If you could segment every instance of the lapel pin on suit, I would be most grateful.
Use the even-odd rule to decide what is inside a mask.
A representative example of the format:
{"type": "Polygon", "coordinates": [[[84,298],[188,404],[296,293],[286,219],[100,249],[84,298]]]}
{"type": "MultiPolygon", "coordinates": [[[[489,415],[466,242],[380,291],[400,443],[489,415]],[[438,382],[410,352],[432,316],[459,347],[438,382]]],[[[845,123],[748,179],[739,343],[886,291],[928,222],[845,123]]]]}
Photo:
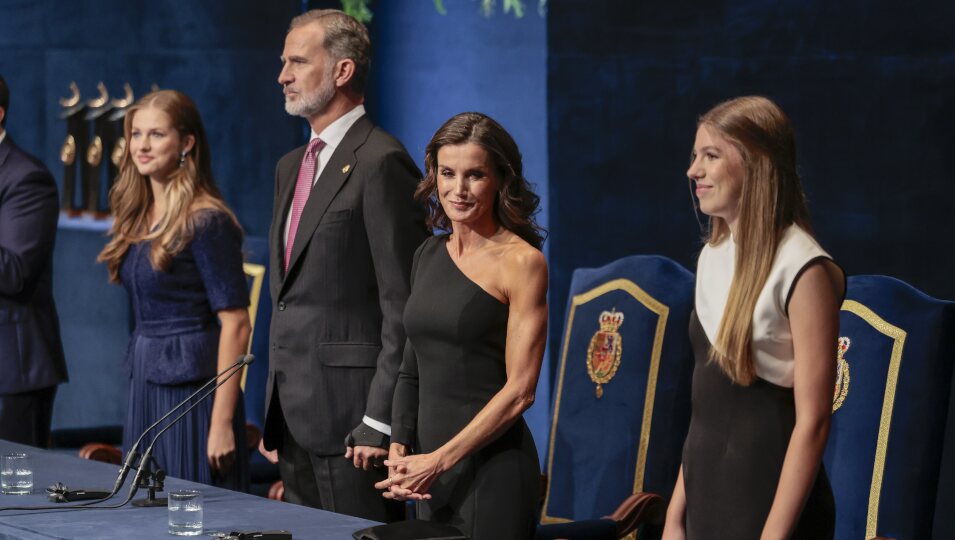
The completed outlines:
{"type": "Polygon", "coordinates": [[[342,169],[342,173],[347,173],[350,169],[350,164],[346,164],[342,169]]]}

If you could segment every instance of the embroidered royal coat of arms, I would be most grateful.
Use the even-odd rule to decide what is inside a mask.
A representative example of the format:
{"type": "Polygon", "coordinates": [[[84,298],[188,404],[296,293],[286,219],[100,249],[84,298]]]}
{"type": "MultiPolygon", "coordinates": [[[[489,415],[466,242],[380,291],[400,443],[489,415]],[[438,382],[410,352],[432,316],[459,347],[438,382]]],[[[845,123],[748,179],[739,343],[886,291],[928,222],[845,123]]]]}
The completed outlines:
{"type": "Polygon", "coordinates": [[[834,391],[832,410],[833,413],[842,406],[847,396],[849,390],[850,376],[849,365],[844,356],[850,346],[851,342],[848,337],[840,337],[838,341],[837,352],[837,376],[834,391]]]}
{"type": "Polygon", "coordinates": [[[592,336],[587,352],[587,368],[590,378],[596,385],[595,395],[598,399],[602,397],[603,393],[602,385],[607,384],[615,375],[619,367],[622,353],[622,339],[618,331],[624,320],[624,313],[612,310],[602,312],[599,317],[599,330],[592,336]]]}

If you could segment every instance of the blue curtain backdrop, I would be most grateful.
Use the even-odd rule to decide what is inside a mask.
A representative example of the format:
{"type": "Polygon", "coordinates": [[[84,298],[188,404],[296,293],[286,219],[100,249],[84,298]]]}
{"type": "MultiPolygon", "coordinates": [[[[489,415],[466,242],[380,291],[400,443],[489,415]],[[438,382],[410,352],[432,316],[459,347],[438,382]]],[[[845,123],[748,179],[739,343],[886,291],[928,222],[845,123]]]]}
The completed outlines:
{"type": "MultiPolygon", "coordinates": [[[[900,278],[934,296],[955,300],[954,260],[951,233],[955,226],[949,157],[955,140],[955,34],[948,29],[955,18],[955,3],[940,0],[908,4],[881,0],[830,2],[818,0],[629,2],[609,0],[561,0],[548,3],[548,143],[550,194],[552,318],[562,311],[573,268],[599,265],[626,255],[649,253],[670,256],[694,270],[701,234],[691,203],[685,174],[698,116],[720,101],[744,94],[763,94],[777,101],[792,119],[796,131],[800,170],[808,197],[813,225],[821,243],[850,274],[885,274],[900,278]]],[[[552,351],[560,335],[551,333],[552,351]]]]}

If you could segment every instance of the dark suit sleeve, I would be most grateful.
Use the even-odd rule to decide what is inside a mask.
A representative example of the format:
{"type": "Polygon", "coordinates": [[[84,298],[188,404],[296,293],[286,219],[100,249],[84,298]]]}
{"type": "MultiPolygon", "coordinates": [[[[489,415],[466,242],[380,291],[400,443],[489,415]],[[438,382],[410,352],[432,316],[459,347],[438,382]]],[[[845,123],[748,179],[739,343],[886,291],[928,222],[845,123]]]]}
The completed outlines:
{"type": "Polygon", "coordinates": [[[370,177],[363,194],[364,218],[378,286],[379,302],[382,314],[381,349],[377,361],[377,368],[370,387],[365,415],[387,425],[392,419],[392,402],[405,340],[402,318],[404,307],[410,291],[410,278],[413,255],[425,237],[424,210],[412,197],[420,175],[407,153],[402,150],[395,150],[384,155],[375,174],[370,177]]]}
{"type": "Polygon", "coordinates": [[[0,192],[0,295],[15,296],[32,287],[52,257],[58,217],[58,200],[56,186],[49,172],[41,170],[33,170],[21,179],[14,180],[6,189],[0,192]]]}

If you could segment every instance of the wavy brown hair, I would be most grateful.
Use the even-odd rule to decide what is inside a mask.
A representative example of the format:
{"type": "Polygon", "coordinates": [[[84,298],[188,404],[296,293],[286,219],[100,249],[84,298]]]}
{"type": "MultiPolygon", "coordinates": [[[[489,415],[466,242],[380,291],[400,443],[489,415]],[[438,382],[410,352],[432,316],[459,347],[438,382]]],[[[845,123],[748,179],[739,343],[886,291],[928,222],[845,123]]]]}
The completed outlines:
{"type": "MultiPolygon", "coordinates": [[[[806,201],[797,170],[795,138],[791,122],[779,106],[769,99],[761,96],[746,96],[720,103],[701,117],[698,126],[708,126],[736,147],[743,159],[744,169],[737,227],[733,240],[736,244],[735,270],[716,341],[716,347],[711,348],[710,357],[734,382],[745,386],[752,383],[756,376],[752,350],[752,328],[755,305],[769,275],[782,234],[791,225],[795,223],[811,234],[806,201]]],[[[730,231],[726,221],[718,217],[711,217],[707,242],[712,245],[718,244],[729,237],[730,231]]]]}
{"type": "Polygon", "coordinates": [[[110,191],[111,212],[114,220],[110,230],[111,238],[96,260],[107,264],[110,282],[119,282],[119,268],[131,244],[142,242],[151,242],[149,257],[151,265],[156,271],[167,271],[173,257],[184,249],[194,236],[201,209],[210,208],[224,212],[239,227],[235,216],[225,203],[213,179],[209,147],[197,107],[188,96],[175,90],[159,90],[145,95],[126,112],[124,123],[124,135],[129,142],[134,115],[141,109],[155,108],[167,113],[181,139],[192,135],[196,141],[177,170],[168,177],[164,194],[166,211],[154,229],[150,230],[149,213],[155,201],[149,178],[141,175],[136,167],[128,144],[121,160],[118,179],[110,191]]]}
{"type": "Polygon", "coordinates": [[[498,223],[536,248],[541,250],[547,232],[537,224],[534,216],[539,210],[540,198],[532,190],[530,184],[523,176],[522,156],[515,141],[499,123],[484,114],[475,112],[465,112],[454,116],[444,123],[434,135],[425,150],[425,176],[416,189],[415,198],[426,205],[429,214],[427,224],[432,231],[450,229],[450,221],[438,199],[437,190],[437,155],[440,148],[446,145],[473,143],[485,149],[500,180],[495,201],[494,217],[498,223]]]}

